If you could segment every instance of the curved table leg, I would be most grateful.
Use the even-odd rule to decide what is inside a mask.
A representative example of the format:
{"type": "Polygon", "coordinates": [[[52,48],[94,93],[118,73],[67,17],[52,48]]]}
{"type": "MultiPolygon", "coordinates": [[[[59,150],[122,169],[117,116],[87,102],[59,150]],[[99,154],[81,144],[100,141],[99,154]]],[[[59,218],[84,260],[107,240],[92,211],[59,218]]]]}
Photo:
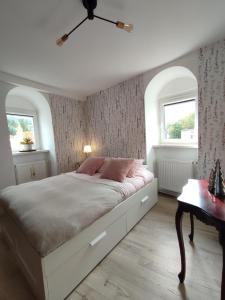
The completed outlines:
{"type": "Polygon", "coordinates": [[[183,211],[180,204],[178,204],[178,208],[176,214],[175,220],[176,226],[177,235],[179,243],[180,252],[181,260],[181,271],[178,275],[181,284],[182,283],[183,283],[185,278],[186,270],[186,266],[185,251],[183,237],[182,229],[182,225],[183,211]]]}
{"type": "Polygon", "coordinates": [[[194,214],[190,213],[190,217],[191,227],[191,233],[189,235],[190,242],[193,242],[194,232],[194,220],[193,215],[194,214]]]}

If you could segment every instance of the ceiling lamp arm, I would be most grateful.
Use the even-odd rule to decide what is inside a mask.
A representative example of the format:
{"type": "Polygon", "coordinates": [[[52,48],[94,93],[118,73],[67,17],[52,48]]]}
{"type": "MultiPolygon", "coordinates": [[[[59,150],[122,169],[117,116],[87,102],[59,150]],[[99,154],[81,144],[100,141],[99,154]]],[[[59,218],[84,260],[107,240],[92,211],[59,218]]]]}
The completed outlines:
{"type": "Polygon", "coordinates": [[[79,27],[89,18],[87,17],[85,17],[82,21],[71,30],[67,35],[69,36],[70,35],[79,27]]]}
{"type": "Polygon", "coordinates": [[[95,15],[94,15],[95,18],[108,22],[116,25],[118,23],[116,22],[105,18],[95,15]]]}
{"type": "Polygon", "coordinates": [[[62,46],[64,43],[74,31],[84,23],[88,18],[88,16],[86,17],[77,25],[70,31],[66,34],[65,34],[61,37],[58,39],[57,39],[56,43],[58,46],[62,46]]]}
{"type": "Polygon", "coordinates": [[[96,15],[94,15],[94,17],[107,22],[111,23],[116,25],[118,29],[119,28],[122,29],[128,32],[134,31],[133,30],[133,25],[131,24],[127,24],[123,22],[119,21],[115,21],[117,22],[101,17],[96,15]]]}

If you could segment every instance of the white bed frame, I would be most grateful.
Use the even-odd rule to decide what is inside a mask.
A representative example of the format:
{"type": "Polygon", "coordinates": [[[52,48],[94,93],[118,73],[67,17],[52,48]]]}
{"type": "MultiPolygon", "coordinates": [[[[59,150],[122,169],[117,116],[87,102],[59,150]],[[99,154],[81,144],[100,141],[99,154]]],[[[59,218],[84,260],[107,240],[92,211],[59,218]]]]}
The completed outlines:
{"type": "Polygon", "coordinates": [[[65,243],[45,257],[40,257],[37,253],[31,246],[23,234],[7,214],[2,217],[3,233],[10,246],[14,253],[18,263],[31,286],[34,294],[38,300],[62,300],[72,292],[75,288],[88,274],[112,249],[131,229],[155,204],[158,200],[157,187],[157,178],[136,193],[121,203],[108,213],[96,221],[90,226],[82,231],[72,239],[65,243]]]}

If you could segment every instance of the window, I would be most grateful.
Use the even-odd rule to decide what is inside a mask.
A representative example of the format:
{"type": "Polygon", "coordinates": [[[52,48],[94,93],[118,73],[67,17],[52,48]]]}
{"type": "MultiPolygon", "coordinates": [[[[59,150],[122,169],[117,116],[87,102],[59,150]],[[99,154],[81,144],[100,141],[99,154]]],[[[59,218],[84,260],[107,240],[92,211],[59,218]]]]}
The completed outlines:
{"type": "Polygon", "coordinates": [[[21,150],[21,141],[25,138],[31,138],[35,144],[34,123],[34,116],[23,115],[15,114],[9,114],[8,112],[7,117],[8,127],[10,138],[11,147],[12,151],[17,151],[21,150]]]}
{"type": "Polygon", "coordinates": [[[162,103],[162,118],[163,122],[162,127],[162,141],[166,143],[184,143],[182,144],[192,143],[193,144],[197,142],[196,121],[196,99],[188,99],[188,100],[173,102],[162,103]]]}

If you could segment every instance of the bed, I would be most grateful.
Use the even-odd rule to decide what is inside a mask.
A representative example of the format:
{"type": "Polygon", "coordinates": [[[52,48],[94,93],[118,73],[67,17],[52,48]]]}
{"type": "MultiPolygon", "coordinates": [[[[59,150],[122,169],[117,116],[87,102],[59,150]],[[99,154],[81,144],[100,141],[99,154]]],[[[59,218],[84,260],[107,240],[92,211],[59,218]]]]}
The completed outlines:
{"type": "Polygon", "coordinates": [[[70,294],[73,290],[89,273],[154,205],[157,201],[157,180],[152,176],[145,178],[128,178],[122,183],[100,178],[99,174],[92,176],[70,172],[35,182],[26,183],[18,186],[6,188],[1,195],[1,203],[4,207],[4,214],[2,218],[2,228],[4,236],[16,257],[18,263],[31,286],[34,294],[38,300],[61,300],[70,294]],[[77,194],[76,201],[76,210],[71,199],[77,194]],[[47,200],[42,207],[43,199],[47,200]],[[50,205],[54,201],[54,208],[50,205]]]}

